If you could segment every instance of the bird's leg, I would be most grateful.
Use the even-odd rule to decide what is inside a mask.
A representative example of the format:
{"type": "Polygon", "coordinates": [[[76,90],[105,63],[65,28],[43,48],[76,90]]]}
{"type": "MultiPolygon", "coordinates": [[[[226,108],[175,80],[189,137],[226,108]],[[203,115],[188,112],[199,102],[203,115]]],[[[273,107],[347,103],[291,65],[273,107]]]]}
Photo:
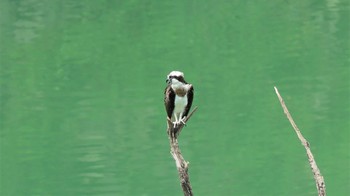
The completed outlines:
{"type": "Polygon", "coordinates": [[[176,114],[174,114],[175,122],[173,123],[174,125],[174,129],[178,123],[178,119],[176,114]]]}
{"type": "Polygon", "coordinates": [[[182,117],[182,115],[184,114],[180,113],[179,118],[180,118],[179,123],[181,122],[185,125],[186,125],[185,121],[184,121],[186,117],[182,117]]]}

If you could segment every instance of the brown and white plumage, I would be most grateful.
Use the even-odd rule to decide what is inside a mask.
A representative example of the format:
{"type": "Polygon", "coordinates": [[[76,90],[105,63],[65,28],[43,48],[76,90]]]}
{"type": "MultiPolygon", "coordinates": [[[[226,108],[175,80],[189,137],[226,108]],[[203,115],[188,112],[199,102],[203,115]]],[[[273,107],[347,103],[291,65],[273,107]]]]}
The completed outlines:
{"type": "Polygon", "coordinates": [[[183,119],[187,116],[192,105],[194,94],[194,89],[192,84],[187,83],[184,79],[184,73],[177,71],[173,71],[168,74],[166,81],[167,85],[164,93],[165,97],[164,100],[165,106],[167,113],[168,118],[173,120],[174,126],[180,123],[184,123],[183,119]]]}

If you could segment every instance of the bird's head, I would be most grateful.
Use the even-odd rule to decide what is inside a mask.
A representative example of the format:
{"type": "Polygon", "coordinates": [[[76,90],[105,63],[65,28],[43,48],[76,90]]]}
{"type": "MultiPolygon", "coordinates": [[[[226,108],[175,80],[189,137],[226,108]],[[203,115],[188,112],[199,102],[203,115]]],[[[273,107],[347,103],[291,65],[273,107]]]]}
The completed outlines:
{"type": "Polygon", "coordinates": [[[187,83],[184,79],[184,74],[182,72],[178,71],[174,71],[170,72],[167,76],[166,83],[169,85],[176,85],[187,84],[187,83]]]}

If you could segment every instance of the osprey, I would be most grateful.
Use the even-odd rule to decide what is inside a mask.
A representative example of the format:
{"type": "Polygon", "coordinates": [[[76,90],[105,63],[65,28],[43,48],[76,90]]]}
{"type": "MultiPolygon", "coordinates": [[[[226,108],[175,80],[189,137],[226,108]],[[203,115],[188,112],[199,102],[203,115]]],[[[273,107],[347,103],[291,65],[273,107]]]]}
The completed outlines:
{"type": "Polygon", "coordinates": [[[194,90],[192,84],[187,83],[184,79],[184,74],[179,71],[171,71],[167,77],[166,81],[167,85],[164,94],[165,96],[164,101],[167,114],[168,118],[174,120],[174,127],[182,122],[183,124],[185,118],[188,114],[192,104],[194,93],[193,95],[194,90]]]}

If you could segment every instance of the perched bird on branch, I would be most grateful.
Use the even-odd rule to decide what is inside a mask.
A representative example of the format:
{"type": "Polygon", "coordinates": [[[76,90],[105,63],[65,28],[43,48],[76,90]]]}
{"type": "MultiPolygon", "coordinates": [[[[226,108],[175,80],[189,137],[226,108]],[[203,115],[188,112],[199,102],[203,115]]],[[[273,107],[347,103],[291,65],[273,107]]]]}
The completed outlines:
{"type": "Polygon", "coordinates": [[[164,100],[165,106],[167,113],[168,118],[172,120],[174,127],[181,123],[185,124],[184,120],[187,116],[189,112],[192,105],[194,94],[194,89],[192,84],[187,83],[184,79],[184,74],[179,71],[171,71],[167,76],[166,82],[167,86],[164,93],[165,97],[164,100]]]}

